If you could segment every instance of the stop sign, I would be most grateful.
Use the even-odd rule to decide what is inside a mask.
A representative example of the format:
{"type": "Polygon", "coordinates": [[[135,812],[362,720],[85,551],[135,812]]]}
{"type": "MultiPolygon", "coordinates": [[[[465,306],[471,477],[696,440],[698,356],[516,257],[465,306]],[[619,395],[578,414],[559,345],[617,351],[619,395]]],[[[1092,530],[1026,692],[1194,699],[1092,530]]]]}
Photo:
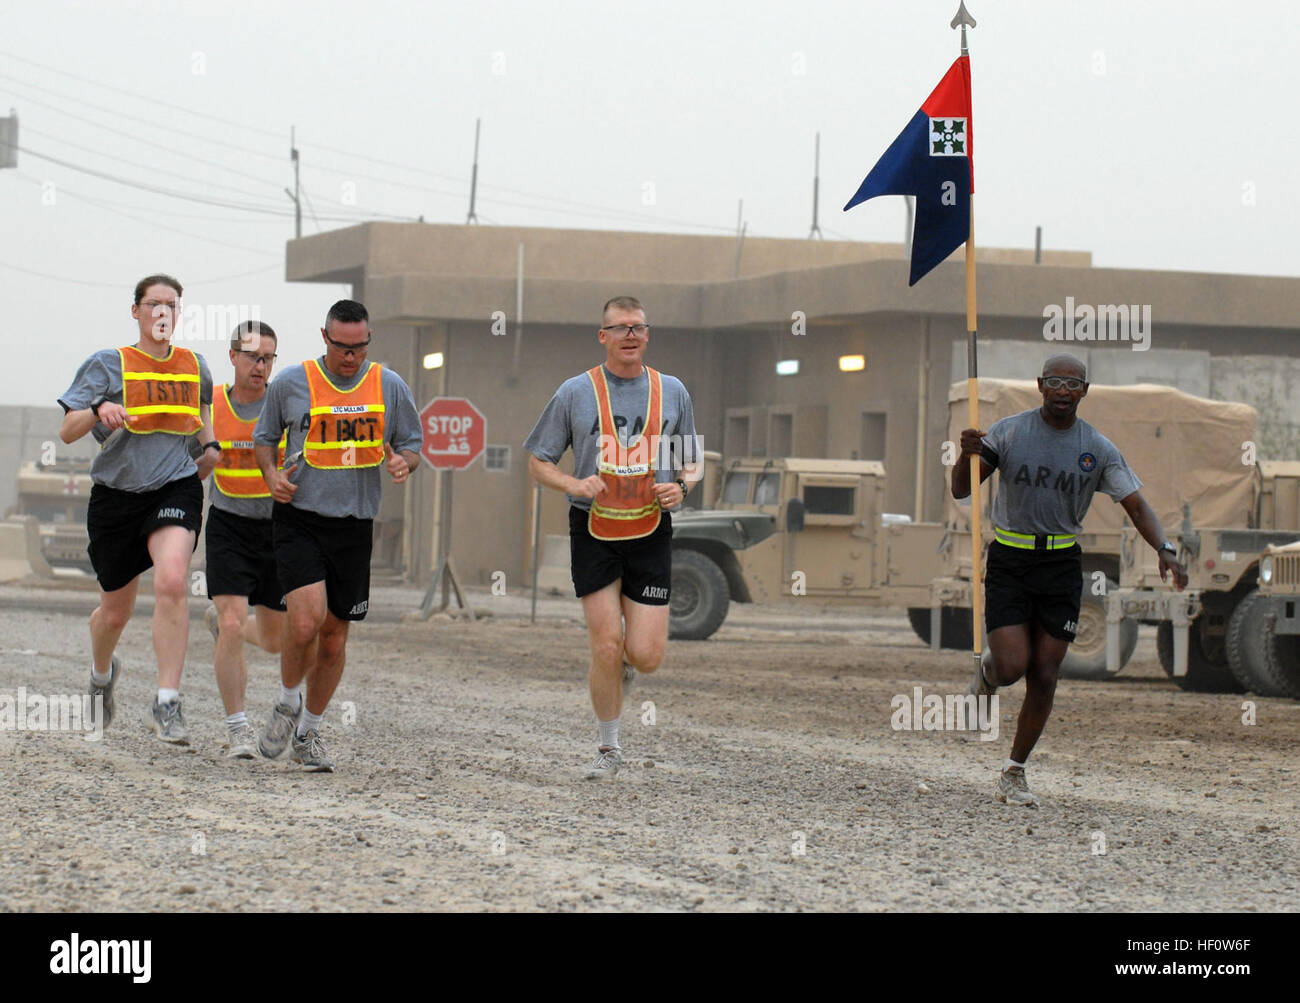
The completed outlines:
{"type": "Polygon", "coordinates": [[[486,439],[486,420],[482,413],[466,398],[440,397],[431,401],[420,413],[422,432],[422,455],[436,469],[465,469],[484,451],[486,439]]]}

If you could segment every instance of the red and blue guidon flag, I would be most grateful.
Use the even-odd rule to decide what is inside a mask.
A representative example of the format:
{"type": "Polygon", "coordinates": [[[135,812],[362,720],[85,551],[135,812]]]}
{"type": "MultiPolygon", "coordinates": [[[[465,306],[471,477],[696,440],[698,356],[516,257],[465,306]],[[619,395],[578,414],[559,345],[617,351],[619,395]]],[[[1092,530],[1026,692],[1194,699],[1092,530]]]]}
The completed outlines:
{"type": "Polygon", "coordinates": [[[963,55],[956,60],[923,105],[864,180],[844,210],[879,195],[914,195],[917,206],[913,235],[909,286],[914,284],[967,240],[970,226],[970,199],[974,189],[972,148],[971,95],[969,57],[963,55]]]}

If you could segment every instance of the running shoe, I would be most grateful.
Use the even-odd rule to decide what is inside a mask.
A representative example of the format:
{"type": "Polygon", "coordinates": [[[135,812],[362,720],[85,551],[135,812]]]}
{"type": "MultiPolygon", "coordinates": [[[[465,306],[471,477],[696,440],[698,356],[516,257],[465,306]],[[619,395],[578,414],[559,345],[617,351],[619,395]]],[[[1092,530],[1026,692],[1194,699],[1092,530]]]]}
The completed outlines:
{"type": "Polygon", "coordinates": [[[253,759],[258,753],[258,736],[251,724],[244,723],[229,733],[229,747],[226,753],[227,758],[253,759]]]}
{"type": "Polygon", "coordinates": [[[622,677],[622,681],[623,689],[625,694],[629,691],[636,679],[638,673],[634,666],[625,661],[623,664],[622,677]]]}
{"type": "Polygon", "coordinates": [[[586,772],[585,779],[590,780],[610,780],[618,773],[623,761],[620,749],[601,746],[599,750],[599,755],[586,772]]]}
{"type": "Polygon", "coordinates": [[[102,697],[102,711],[103,717],[102,726],[105,730],[112,721],[115,709],[114,688],[120,674],[121,666],[117,655],[112,655],[110,666],[110,679],[104,686],[98,686],[93,679],[93,671],[88,691],[91,699],[91,713],[95,714],[95,701],[96,697],[102,697]]]}
{"type": "Polygon", "coordinates": [[[156,695],[152,707],[152,723],[157,737],[166,742],[179,745],[189,745],[188,733],[181,706],[181,699],[178,697],[164,704],[159,703],[156,695]]]}
{"type": "Polygon", "coordinates": [[[258,747],[262,756],[269,759],[276,759],[283,753],[295,731],[298,720],[306,701],[300,696],[298,709],[286,704],[277,704],[267,725],[259,740],[258,747]]]}
{"type": "Polygon", "coordinates": [[[1011,805],[1022,806],[1033,806],[1037,804],[1036,799],[1028,789],[1025,770],[1013,767],[1001,772],[996,796],[998,801],[1011,805]]]}
{"type": "Polygon", "coordinates": [[[334,765],[326,753],[323,741],[316,729],[311,729],[303,736],[293,735],[291,759],[301,764],[307,772],[334,772],[334,765]]]}

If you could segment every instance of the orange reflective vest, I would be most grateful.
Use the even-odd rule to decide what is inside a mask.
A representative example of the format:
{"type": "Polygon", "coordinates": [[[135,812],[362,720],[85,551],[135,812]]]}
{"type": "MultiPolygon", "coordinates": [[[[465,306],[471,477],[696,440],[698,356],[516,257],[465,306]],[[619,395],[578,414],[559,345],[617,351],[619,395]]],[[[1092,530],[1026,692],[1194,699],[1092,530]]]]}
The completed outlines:
{"type": "MultiPolygon", "coordinates": [[[[226,497],[252,499],[270,497],[270,491],[258,466],[254,451],[253,433],[258,419],[244,421],[235,413],[228,395],[229,385],[222,385],[213,392],[212,421],[214,434],[221,448],[220,458],[213,472],[213,483],[226,497]]],[[[287,432],[282,437],[278,448],[276,465],[281,467],[285,453],[287,432]]]]}
{"type": "Polygon", "coordinates": [[[600,444],[598,472],[607,488],[592,501],[589,513],[588,530],[594,538],[607,541],[636,539],[651,535],[658,527],[663,514],[654,490],[659,434],[662,421],[662,389],[660,373],[647,366],[649,393],[645,425],[636,442],[624,446],[619,443],[603,366],[598,366],[588,371],[598,405],[600,444]]]}
{"type": "Polygon", "coordinates": [[[303,457],[310,466],[321,469],[353,469],[379,466],[384,460],[385,409],[382,388],[382,366],[369,362],[365,375],[353,389],[345,391],[338,388],[316,359],[303,363],[310,393],[310,426],[303,448],[303,457]]]}
{"type": "Polygon", "coordinates": [[[188,349],[171,346],[166,357],[159,359],[132,346],[118,348],[123,384],[123,405],[130,417],[126,427],[131,433],[146,434],[158,432],[181,435],[194,435],[202,426],[200,411],[200,369],[197,355],[188,349]]]}

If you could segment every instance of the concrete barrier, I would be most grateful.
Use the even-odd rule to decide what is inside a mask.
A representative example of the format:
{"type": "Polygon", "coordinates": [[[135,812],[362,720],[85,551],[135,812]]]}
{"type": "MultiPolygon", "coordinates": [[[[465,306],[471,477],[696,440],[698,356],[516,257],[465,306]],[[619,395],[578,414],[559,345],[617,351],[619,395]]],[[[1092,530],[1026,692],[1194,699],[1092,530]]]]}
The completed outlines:
{"type": "Polygon", "coordinates": [[[31,577],[54,578],[53,571],[42,555],[39,522],[34,516],[11,516],[0,523],[0,582],[11,582],[31,577]]]}

